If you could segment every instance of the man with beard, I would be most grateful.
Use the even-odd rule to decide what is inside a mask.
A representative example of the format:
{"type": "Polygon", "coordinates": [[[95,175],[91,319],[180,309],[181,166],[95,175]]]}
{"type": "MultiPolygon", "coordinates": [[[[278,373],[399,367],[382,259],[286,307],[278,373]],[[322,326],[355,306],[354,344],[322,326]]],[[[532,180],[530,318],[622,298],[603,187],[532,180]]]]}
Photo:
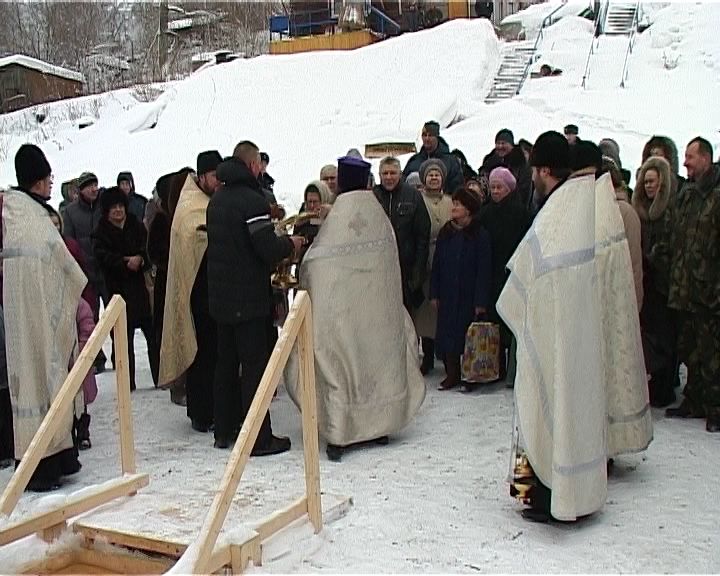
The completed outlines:
{"type": "Polygon", "coordinates": [[[210,199],[220,186],[215,170],[222,160],[219,152],[213,150],[200,153],[197,158],[197,175],[189,174],[180,193],[171,224],[169,257],[160,361],[159,386],[169,385],[186,372],[186,393],[187,413],[193,429],[199,432],[208,432],[213,426],[213,386],[217,349],[217,327],[209,312],[207,264],[207,239],[206,212],[210,199]]]}
{"type": "Polygon", "coordinates": [[[569,144],[562,134],[550,131],[540,136],[533,148],[530,160],[540,211],[509,262],[510,277],[498,300],[497,310],[517,339],[517,374],[515,382],[514,476],[510,493],[529,506],[522,516],[532,521],[572,521],[601,509],[607,497],[607,460],[615,455],[645,450],[652,438],[652,425],[629,251],[609,174],[596,181],[594,174],[568,177],[570,170],[569,144]]]}
{"type": "MultiPolygon", "coordinates": [[[[217,177],[224,183],[209,201],[207,212],[208,246],[208,279],[210,314],[217,323],[218,348],[214,392],[215,448],[228,448],[249,410],[271,352],[268,348],[268,318],[271,308],[271,273],[278,263],[300,249],[305,242],[301,237],[277,237],[271,218],[269,205],[263,195],[258,179],[261,161],[258,147],[250,141],[243,141],[236,146],[232,157],[218,165],[217,177]],[[241,366],[239,407],[233,402],[241,366]]],[[[290,439],[273,436],[269,412],[260,429],[252,455],[261,456],[281,453],[290,449],[290,439]]]]}
{"type": "Polygon", "coordinates": [[[502,129],[497,134],[495,140],[495,149],[484,158],[483,163],[479,170],[479,174],[487,181],[492,170],[498,167],[505,167],[511,171],[517,182],[516,193],[521,203],[529,207],[533,181],[531,175],[531,170],[526,161],[525,156],[520,147],[515,145],[513,132],[508,129],[502,129]]]}
{"type": "MultiPolygon", "coordinates": [[[[53,179],[50,166],[42,151],[36,145],[26,144],[21,146],[15,158],[18,187],[2,192],[2,225],[0,229],[0,247],[2,251],[2,298],[4,313],[8,381],[13,417],[15,461],[17,465],[24,456],[68,374],[68,364],[77,341],[76,314],[82,291],[88,280],[68,250],[49,217],[56,212],[47,203],[51,195],[53,179]]],[[[72,411],[68,410],[58,431],[35,470],[28,485],[29,490],[48,491],[60,487],[61,477],[78,472],[81,468],[71,436],[73,421],[72,411]]]]}

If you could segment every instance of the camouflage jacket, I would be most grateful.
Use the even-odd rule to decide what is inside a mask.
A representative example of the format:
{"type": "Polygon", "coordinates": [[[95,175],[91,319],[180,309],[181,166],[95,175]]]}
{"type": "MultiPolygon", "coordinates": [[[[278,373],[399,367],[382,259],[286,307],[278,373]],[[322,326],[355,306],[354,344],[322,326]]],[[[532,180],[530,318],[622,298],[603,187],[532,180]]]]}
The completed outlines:
{"type": "Polygon", "coordinates": [[[671,221],[670,244],[674,249],[670,263],[670,281],[668,303],[670,307],[682,311],[720,315],[720,165],[713,165],[710,171],[698,181],[686,181],[675,202],[671,204],[671,221]]]}

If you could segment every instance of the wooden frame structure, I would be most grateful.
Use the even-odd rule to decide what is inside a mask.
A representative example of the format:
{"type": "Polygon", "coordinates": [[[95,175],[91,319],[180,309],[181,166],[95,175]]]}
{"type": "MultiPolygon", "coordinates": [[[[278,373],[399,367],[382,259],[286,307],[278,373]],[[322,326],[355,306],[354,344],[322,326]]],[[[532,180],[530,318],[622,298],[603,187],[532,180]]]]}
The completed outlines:
{"type": "MultiPolygon", "coordinates": [[[[318,438],[311,301],[307,293],[302,291],[297,294],[230,457],[221,483],[197,538],[191,545],[114,530],[87,526],[81,519],[72,523],[72,530],[83,537],[82,547],[26,567],[26,572],[52,574],[72,568],[76,573],[104,567],[125,573],[162,573],[169,569],[185,573],[212,573],[229,566],[234,574],[242,573],[251,560],[257,565],[262,563],[260,543],[306,514],[317,533],[323,526],[319,473],[318,438]],[[302,394],[301,405],[305,474],[305,495],[257,523],[244,541],[215,548],[217,540],[284,368],[296,341],[299,349],[299,371],[302,394]],[[98,552],[93,546],[97,539],[118,547],[118,553],[98,552]]],[[[133,494],[149,483],[147,474],[136,474],[130,406],[125,307],[123,300],[116,296],[111,302],[55,399],[52,406],[0,500],[0,511],[6,514],[12,512],[47,446],[57,430],[57,415],[69,410],[71,403],[101,346],[113,327],[116,332],[115,341],[120,428],[122,477],[99,486],[92,492],[70,497],[63,505],[5,526],[0,532],[0,546],[35,533],[50,542],[67,528],[66,520],[119,497],[133,494]]]]}

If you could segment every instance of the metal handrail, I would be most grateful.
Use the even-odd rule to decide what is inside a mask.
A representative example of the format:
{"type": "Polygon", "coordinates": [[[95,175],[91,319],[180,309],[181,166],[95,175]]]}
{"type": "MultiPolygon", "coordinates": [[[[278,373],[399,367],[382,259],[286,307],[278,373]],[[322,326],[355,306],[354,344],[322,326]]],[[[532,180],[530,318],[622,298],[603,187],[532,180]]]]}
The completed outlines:
{"type": "Polygon", "coordinates": [[[375,31],[384,34],[385,32],[385,25],[386,21],[389,25],[395,26],[396,32],[401,32],[401,26],[386,14],[370,4],[369,14],[374,14],[378,19],[380,23],[380,30],[375,31]]]}
{"type": "Polygon", "coordinates": [[[625,88],[625,85],[629,72],[628,68],[629,56],[632,52],[637,34],[637,30],[639,22],[640,4],[640,0],[636,2],[635,14],[633,20],[632,29],[625,57],[620,87],[625,88]]]}
{"type": "Polygon", "coordinates": [[[534,44],[533,47],[533,54],[526,65],[524,72],[515,94],[519,94],[529,74],[530,69],[534,61],[534,55],[539,45],[543,38],[543,33],[544,29],[552,24],[552,16],[565,6],[565,4],[561,4],[543,19],[534,44]]]}
{"type": "Polygon", "coordinates": [[[588,55],[581,85],[584,90],[586,87],[587,80],[589,77],[589,73],[591,57],[594,53],[597,46],[599,46],[599,40],[601,24],[607,16],[609,6],[609,2],[604,2],[601,7],[596,19],[591,46],[588,55]]]}

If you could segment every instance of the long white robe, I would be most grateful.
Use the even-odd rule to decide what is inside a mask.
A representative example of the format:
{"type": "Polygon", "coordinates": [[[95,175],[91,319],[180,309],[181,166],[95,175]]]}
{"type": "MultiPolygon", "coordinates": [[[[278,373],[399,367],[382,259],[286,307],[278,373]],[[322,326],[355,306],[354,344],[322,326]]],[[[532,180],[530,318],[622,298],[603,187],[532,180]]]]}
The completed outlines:
{"type": "Polygon", "coordinates": [[[498,301],[498,312],[516,336],[518,348],[515,398],[520,441],[539,480],[552,489],[551,512],[556,519],[571,520],[594,512],[603,506],[607,493],[606,461],[609,455],[645,448],[651,439],[651,424],[645,403],[647,384],[639,379],[642,368],[642,356],[628,247],[619,212],[612,196],[607,196],[607,180],[600,179],[597,192],[594,176],[571,178],[550,196],[507,266],[512,273],[498,301]]]}
{"type": "MultiPolygon", "coordinates": [[[[367,190],[340,194],[303,261],[300,277],[312,300],[319,431],[328,443],[344,446],[397,432],[408,424],[421,406],[425,396],[425,384],[420,373],[416,334],[410,317],[403,305],[401,280],[397,248],[391,224],[373,194],[367,190]]],[[[285,383],[290,395],[299,407],[300,401],[296,359],[293,355],[285,373],[285,383]]]]}
{"type": "Polygon", "coordinates": [[[207,233],[198,231],[198,227],[206,224],[206,211],[210,198],[199,188],[192,175],[189,175],[181,191],[171,227],[169,256],[163,330],[160,358],[159,384],[162,388],[175,382],[192,364],[197,353],[197,343],[191,308],[191,294],[196,277],[207,248],[207,233]]]}
{"type": "MultiPolygon", "coordinates": [[[[8,190],[3,193],[3,289],[8,377],[14,420],[15,457],[21,460],[68,374],[68,365],[77,343],[76,315],[80,298],[87,281],[80,267],[68,251],[61,237],[53,225],[46,210],[22,191],[8,190]]],[[[51,442],[45,456],[49,456],[73,446],[71,435],[73,412],[71,408],[63,417],[63,424],[51,442]]]]}

